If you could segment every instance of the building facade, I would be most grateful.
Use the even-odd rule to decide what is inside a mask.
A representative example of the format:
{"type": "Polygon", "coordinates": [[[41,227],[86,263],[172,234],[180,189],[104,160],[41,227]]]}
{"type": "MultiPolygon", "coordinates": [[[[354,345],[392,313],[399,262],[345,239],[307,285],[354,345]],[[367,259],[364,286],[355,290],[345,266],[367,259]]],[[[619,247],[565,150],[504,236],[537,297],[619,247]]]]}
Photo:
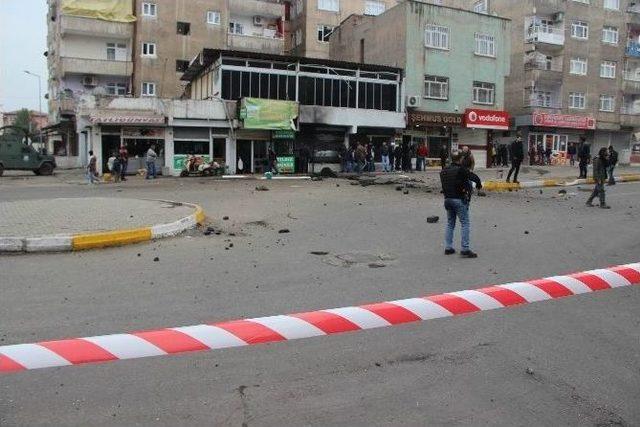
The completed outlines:
{"type": "Polygon", "coordinates": [[[486,167],[491,140],[502,137],[502,132],[509,129],[509,116],[504,110],[504,84],[510,68],[510,22],[506,19],[455,8],[415,1],[406,1],[375,17],[354,15],[345,20],[332,36],[330,54],[332,58],[399,67],[405,70],[405,78],[403,103],[407,111],[407,125],[403,136],[413,144],[426,143],[432,158],[439,159],[441,150],[465,145],[470,147],[476,158],[476,165],[486,167]]]}

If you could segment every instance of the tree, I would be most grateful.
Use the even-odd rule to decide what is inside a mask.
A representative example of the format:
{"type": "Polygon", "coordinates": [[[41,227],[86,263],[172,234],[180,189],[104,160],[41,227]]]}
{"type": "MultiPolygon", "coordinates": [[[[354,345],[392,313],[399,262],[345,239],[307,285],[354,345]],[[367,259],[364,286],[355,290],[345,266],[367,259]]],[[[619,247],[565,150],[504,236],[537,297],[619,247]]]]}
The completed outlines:
{"type": "Polygon", "coordinates": [[[21,128],[30,133],[35,132],[36,128],[36,123],[31,120],[31,115],[28,109],[22,109],[17,112],[16,119],[13,125],[21,128]]]}

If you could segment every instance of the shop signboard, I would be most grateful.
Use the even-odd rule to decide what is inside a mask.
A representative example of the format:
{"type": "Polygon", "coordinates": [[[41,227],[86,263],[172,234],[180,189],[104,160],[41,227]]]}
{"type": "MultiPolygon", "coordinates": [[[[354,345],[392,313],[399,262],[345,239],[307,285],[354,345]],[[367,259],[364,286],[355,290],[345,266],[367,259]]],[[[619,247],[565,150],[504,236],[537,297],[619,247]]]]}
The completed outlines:
{"type": "Polygon", "coordinates": [[[510,117],[508,113],[504,111],[483,110],[477,109],[465,109],[464,120],[465,126],[468,128],[493,129],[500,130],[508,130],[509,128],[510,117]]]}
{"type": "Polygon", "coordinates": [[[295,156],[283,156],[281,157],[277,157],[277,168],[280,173],[295,173],[295,156]]]}
{"type": "Polygon", "coordinates": [[[572,115],[555,114],[541,113],[537,112],[532,114],[532,122],[533,126],[546,127],[571,128],[575,129],[592,130],[596,128],[596,121],[593,117],[572,115]]]}
{"type": "Polygon", "coordinates": [[[272,135],[273,139],[285,139],[290,140],[295,139],[295,131],[293,130],[276,130],[272,132],[272,135]]]}
{"type": "MultiPolygon", "coordinates": [[[[188,157],[188,155],[184,154],[175,154],[173,157],[173,169],[176,170],[183,170],[188,157]]],[[[196,157],[200,157],[207,163],[211,161],[211,159],[209,155],[199,155],[196,157]]]]}
{"type": "Polygon", "coordinates": [[[240,112],[240,117],[243,121],[245,129],[280,130],[296,130],[295,120],[299,114],[299,107],[297,102],[291,101],[274,100],[254,98],[242,98],[240,112]]]}
{"type": "Polygon", "coordinates": [[[127,127],[122,129],[122,133],[123,137],[128,138],[138,138],[142,139],[146,138],[157,139],[164,139],[164,128],[145,128],[131,127],[127,127]]]}
{"type": "Polygon", "coordinates": [[[421,126],[425,127],[430,126],[462,126],[464,116],[461,114],[434,112],[412,111],[408,113],[408,123],[409,127],[414,127],[421,126]]]}
{"type": "Polygon", "coordinates": [[[138,125],[158,125],[165,124],[165,120],[164,116],[159,116],[141,115],[137,116],[133,115],[129,116],[125,115],[91,115],[88,120],[93,124],[138,125]]]}

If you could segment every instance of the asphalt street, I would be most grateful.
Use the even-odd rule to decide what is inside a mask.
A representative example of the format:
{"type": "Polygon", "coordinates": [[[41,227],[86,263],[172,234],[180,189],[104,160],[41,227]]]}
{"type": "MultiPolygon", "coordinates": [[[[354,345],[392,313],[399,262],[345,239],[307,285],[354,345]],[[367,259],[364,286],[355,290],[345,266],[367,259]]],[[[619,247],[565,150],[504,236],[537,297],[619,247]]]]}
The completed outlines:
{"type": "MultiPolygon", "coordinates": [[[[583,206],[589,194],[572,186],[565,197],[555,189],[499,193],[472,200],[473,248],[481,256],[475,261],[442,254],[443,221],[427,225],[426,216],[444,215],[440,193],[412,190],[406,195],[391,186],[355,186],[344,180],[259,182],[195,179],[166,179],[153,182],[136,181],[91,187],[58,177],[0,178],[0,201],[66,197],[157,198],[202,204],[217,235],[204,236],[201,231],[148,244],[76,253],[0,256],[0,345],[195,324],[336,307],[435,294],[640,261],[640,184],[622,184],[608,188],[609,211],[583,206]],[[385,254],[385,268],[368,268],[368,258],[385,254]],[[364,261],[346,267],[335,261],[338,254],[364,261]],[[255,191],[256,185],[265,185],[270,191],[255,191]],[[311,251],[326,251],[326,256],[312,255],[311,251]]],[[[0,377],[0,426],[427,426],[451,425],[548,426],[640,426],[640,287],[631,287],[513,308],[370,331],[242,348],[86,366],[37,370],[0,377]]]]}

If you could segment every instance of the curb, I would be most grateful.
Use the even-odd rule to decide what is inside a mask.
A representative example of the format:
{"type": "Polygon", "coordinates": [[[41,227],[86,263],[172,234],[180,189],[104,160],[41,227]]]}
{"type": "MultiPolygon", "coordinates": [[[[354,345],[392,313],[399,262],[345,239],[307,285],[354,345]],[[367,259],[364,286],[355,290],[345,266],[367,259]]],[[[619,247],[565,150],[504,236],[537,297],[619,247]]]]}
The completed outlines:
{"type": "Polygon", "coordinates": [[[159,224],[149,227],[116,230],[104,232],[85,233],[69,235],[65,234],[36,237],[0,237],[0,254],[5,253],[65,252],[120,246],[175,236],[204,222],[205,214],[202,208],[197,204],[173,202],[173,201],[158,200],[157,201],[192,207],[196,209],[194,213],[171,223],[159,224]]]}
{"type": "MultiPolygon", "coordinates": [[[[571,181],[564,181],[560,179],[552,179],[531,181],[519,183],[509,183],[501,181],[488,181],[483,184],[483,190],[496,192],[503,191],[516,190],[530,188],[557,187],[563,187],[574,186],[584,184],[593,184],[596,182],[591,178],[587,179],[578,179],[571,181]]],[[[626,174],[615,178],[615,182],[635,182],[640,181],[640,174],[626,174]]]]}
{"type": "Polygon", "coordinates": [[[79,365],[212,350],[307,338],[393,326],[496,309],[500,309],[622,287],[640,285],[640,263],[636,263],[523,282],[516,282],[477,289],[446,293],[438,295],[285,315],[280,315],[215,323],[118,334],[0,346],[0,374],[36,369],[79,365]]]}

